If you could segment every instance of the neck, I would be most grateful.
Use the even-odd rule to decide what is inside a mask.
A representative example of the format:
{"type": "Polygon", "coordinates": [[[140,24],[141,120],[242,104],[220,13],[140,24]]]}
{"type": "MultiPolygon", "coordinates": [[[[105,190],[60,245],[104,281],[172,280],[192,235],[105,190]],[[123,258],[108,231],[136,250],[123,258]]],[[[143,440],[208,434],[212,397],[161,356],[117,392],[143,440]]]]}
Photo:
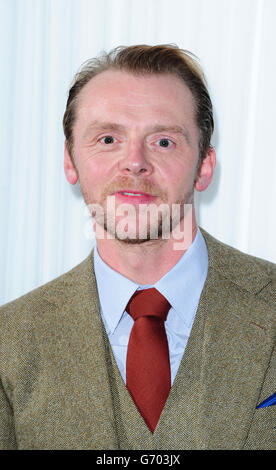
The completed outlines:
{"type": "Polygon", "coordinates": [[[102,238],[97,240],[97,246],[99,254],[105,263],[109,265],[110,267],[124,276],[138,284],[154,284],[170,270],[187,250],[195,238],[197,230],[197,225],[193,213],[193,220],[188,230],[184,229],[185,223],[184,219],[173,231],[169,239],[164,239],[152,240],[138,244],[127,243],[116,239],[112,239],[102,238]]]}

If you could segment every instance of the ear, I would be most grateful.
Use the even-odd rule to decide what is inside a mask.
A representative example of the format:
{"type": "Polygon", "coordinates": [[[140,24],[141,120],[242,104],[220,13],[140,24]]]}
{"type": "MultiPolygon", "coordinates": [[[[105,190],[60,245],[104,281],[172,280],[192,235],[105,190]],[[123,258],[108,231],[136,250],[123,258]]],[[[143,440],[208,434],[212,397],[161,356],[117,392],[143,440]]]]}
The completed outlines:
{"type": "Polygon", "coordinates": [[[74,185],[77,183],[78,179],[78,173],[74,163],[69,153],[67,143],[65,140],[64,151],[64,170],[66,177],[67,181],[71,184],[74,185]]]}
{"type": "Polygon", "coordinates": [[[200,192],[205,190],[210,184],[212,180],[213,175],[216,162],[216,155],[215,150],[211,147],[209,147],[203,160],[202,161],[198,171],[194,186],[196,190],[200,192]]]}

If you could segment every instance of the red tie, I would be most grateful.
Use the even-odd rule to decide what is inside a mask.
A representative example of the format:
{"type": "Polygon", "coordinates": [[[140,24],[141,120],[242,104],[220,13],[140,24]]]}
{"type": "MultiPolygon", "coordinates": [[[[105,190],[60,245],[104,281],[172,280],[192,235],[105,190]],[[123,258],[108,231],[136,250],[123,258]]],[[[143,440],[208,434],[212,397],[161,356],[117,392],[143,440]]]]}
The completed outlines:
{"type": "Polygon", "coordinates": [[[167,317],[170,305],[166,298],[154,288],[150,288],[144,290],[136,291],[130,300],[125,310],[130,314],[134,321],[129,340],[127,353],[126,370],[126,381],[127,387],[139,411],[152,433],[155,429],[169,393],[171,384],[169,354],[167,338],[164,323],[167,317]]]}

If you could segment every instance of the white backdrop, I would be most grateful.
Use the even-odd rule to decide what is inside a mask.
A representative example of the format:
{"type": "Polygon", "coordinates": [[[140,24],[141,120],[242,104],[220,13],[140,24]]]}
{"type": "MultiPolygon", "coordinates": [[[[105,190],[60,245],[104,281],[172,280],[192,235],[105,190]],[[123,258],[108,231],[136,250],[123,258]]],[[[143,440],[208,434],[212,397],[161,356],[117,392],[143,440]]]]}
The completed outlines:
{"type": "Polygon", "coordinates": [[[275,26],[276,0],[0,0],[1,87],[0,100],[1,117],[0,122],[1,155],[0,166],[0,242],[0,304],[5,303],[60,275],[84,259],[94,242],[85,235],[89,219],[78,187],[72,187],[65,179],[63,168],[63,144],[62,119],[70,82],[81,63],[103,51],[119,45],[174,43],[197,54],[204,69],[215,108],[216,128],[213,143],[216,149],[218,161],[214,181],[205,193],[200,194],[198,214],[200,224],[217,238],[250,254],[276,262],[275,178],[276,168],[275,148],[276,32],[275,26]]]}

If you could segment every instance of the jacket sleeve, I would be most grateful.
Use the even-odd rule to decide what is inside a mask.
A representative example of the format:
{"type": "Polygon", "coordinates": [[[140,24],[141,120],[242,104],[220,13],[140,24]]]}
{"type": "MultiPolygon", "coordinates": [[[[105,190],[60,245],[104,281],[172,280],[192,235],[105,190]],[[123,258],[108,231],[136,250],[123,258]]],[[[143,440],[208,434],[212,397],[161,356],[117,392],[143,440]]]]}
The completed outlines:
{"type": "Polygon", "coordinates": [[[0,379],[0,450],[13,450],[17,449],[14,424],[13,415],[13,411],[7,397],[0,379]]]}

